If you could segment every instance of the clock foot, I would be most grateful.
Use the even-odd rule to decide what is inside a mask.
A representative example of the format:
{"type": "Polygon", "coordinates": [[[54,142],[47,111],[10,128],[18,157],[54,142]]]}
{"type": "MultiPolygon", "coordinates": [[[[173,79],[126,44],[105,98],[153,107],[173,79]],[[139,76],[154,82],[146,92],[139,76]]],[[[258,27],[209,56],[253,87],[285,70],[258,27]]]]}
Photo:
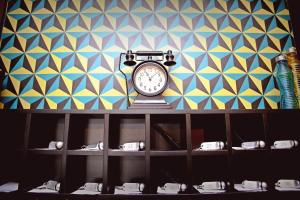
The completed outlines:
{"type": "Polygon", "coordinates": [[[164,98],[162,96],[150,97],[145,97],[141,95],[139,95],[130,106],[129,109],[170,109],[172,108],[170,104],[166,102],[164,98]]]}

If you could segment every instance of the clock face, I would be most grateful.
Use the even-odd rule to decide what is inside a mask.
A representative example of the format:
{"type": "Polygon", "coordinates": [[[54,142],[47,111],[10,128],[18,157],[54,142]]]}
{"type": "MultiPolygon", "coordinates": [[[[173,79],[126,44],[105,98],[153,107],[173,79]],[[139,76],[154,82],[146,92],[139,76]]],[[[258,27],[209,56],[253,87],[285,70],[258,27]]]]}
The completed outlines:
{"type": "Polygon", "coordinates": [[[146,61],[137,66],[137,67],[133,73],[133,83],[136,90],[141,94],[145,96],[154,96],[159,94],[163,92],[167,86],[168,78],[167,72],[165,68],[160,64],[152,61],[146,61]]]}

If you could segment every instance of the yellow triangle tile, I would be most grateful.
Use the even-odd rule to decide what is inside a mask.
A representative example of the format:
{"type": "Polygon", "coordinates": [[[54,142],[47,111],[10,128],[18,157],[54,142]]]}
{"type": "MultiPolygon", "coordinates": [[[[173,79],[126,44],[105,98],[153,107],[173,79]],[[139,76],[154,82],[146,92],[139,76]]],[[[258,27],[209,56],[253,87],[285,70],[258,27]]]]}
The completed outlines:
{"type": "Polygon", "coordinates": [[[4,55],[0,54],[0,57],[2,61],[7,72],[11,70],[10,69],[11,60],[5,57],[4,55]]]}
{"type": "Polygon", "coordinates": [[[195,102],[186,97],[184,97],[184,98],[188,105],[190,109],[194,109],[192,110],[198,109],[198,104],[195,102]]]}
{"type": "Polygon", "coordinates": [[[68,48],[65,46],[60,46],[60,47],[52,51],[52,52],[59,53],[74,52],[73,50],[68,48]]]}
{"type": "Polygon", "coordinates": [[[41,78],[38,76],[35,77],[44,95],[46,94],[46,89],[47,81],[45,79],[41,78]]]}
{"type": "Polygon", "coordinates": [[[123,96],[124,94],[119,91],[115,89],[112,89],[103,94],[100,96],[123,96]]]}
{"type": "Polygon", "coordinates": [[[59,89],[57,89],[52,92],[46,95],[50,97],[51,96],[66,96],[70,95],[68,94],[63,91],[59,89]]]}
{"type": "Polygon", "coordinates": [[[256,92],[257,91],[255,91],[251,89],[248,89],[244,91],[238,95],[239,97],[246,96],[261,96],[261,94],[256,92]]]}
{"type": "Polygon", "coordinates": [[[109,110],[113,109],[113,107],[112,103],[111,103],[103,98],[100,97],[100,99],[104,106],[104,108],[109,110]]]}
{"type": "Polygon", "coordinates": [[[122,89],[123,94],[126,94],[127,93],[126,84],[126,79],[122,78],[118,76],[114,77],[116,78],[120,85],[122,89]]]}
{"type": "Polygon", "coordinates": [[[93,96],[91,97],[96,96],[98,95],[94,93],[87,89],[84,89],[80,91],[75,94],[73,94],[74,97],[83,96],[93,96]]]}
{"type": "Polygon", "coordinates": [[[268,97],[269,96],[280,96],[280,91],[277,89],[275,88],[266,93],[265,94],[264,96],[268,97]]]}
{"type": "Polygon", "coordinates": [[[58,74],[58,72],[53,69],[49,67],[45,68],[39,71],[38,74],[58,74]]]}
{"type": "Polygon", "coordinates": [[[180,79],[171,74],[170,76],[172,79],[177,88],[180,92],[182,95],[183,93],[183,81],[180,79]]]}
{"type": "Polygon", "coordinates": [[[270,47],[267,47],[259,51],[259,53],[281,53],[281,52],[270,47]]]}
{"type": "Polygon", "coordinates": [[[236,94],[234,94],[227,90],[223,88],[222,89],[213,94],[213,96],[236,96],[236,94]]]}
{"type": "Polygon", "coordinates": [[[194,72],[189,69],[182,66],[181,66],[172,71],[173,74],[177,74],[188,73],[192,73],[194,72]]]}
{"type": "Polygon", "coordinates": [[[43,97],[43,94],[41,94],[36,91],[32,89],[22,94],[22,97],[43,97]]]}
{"type": "Polygon", "coordinates": [[[50,109],[57,109],[57,105],[56,102],[55,102],[50,99],[46,97],[45,96],[45,100],[47,104],[48,104],[50,109]]]}
{"type": "Polygon", "coordinates": [[[239,99],[245,108],[246,109],[252,109],[252,104],[246,100],[242,97],[239,97],[239,99]]]}
{"type": "Polygon", "coordinates": [[[199,74],[204,73],[208,73],[217,74],[221,73],[219,71],[213,68],[209,67],[205,67],[205,68],[201,70],[198,72],[199,74]]]}
{"type": "Polygon", "coordinates": [[[78,68],[74,66],[64,71],[63,74],[81,74],[85,73],[85,72],[78,68]]]}
{"type": "MultiPolygon", "coordinates": [[[[18,20],[17,20],[9,15],[7,15],[6,18],[7,21],[9,21],[14,31],[18,30],[17,29],[17,26],[18,20]]],[[[5,33],[9,33],[12,31],[8,29],[4,26],[2,32],[5,33]]],[[[11,14],[13,13],[8,13],[11,14]]]]}
{"type": "Polygon", "coordinates": [[[163,96],[167,96],[165,97],[170,96],[180,96],[182,95],[173,90],[169,88],[168,88],[163,92],[163,96]]]}
{"type": "MultiPolygon", "coordinates": [[[[237,85],[236,81],[232,79],[228,76],[225,74],[224,77],[232,89],[235,93],[236,96],[237,93],[237,85]]],[[[226,96],[228,96],[227,94],[226,96]]]]}
{"type": "Polygon", "coordinates": [[[65,84],[70,95],[71,94],[72,94],[73,81],[68,78],[66,76],[65,77],[63,73],[61,77],[65,84]]]}
{"type": "Polygon", "coordinates": [[[18,94],[19,94],[20,88],[20,83],[21,85],[20,81],[11,76],[10,75],[10,79],[12,84],[14,88],[17,93],[18,94]]]}
{"type": "Polygon", "coordinates": [[[225,103],[221,101],[214,97],[212,97],[212,98],[214,102],[217,106],[218,109],[225,109],[225,103]]]}
{"type": "Polygon", "coordinates": [[[278,109],[278,105],[277,102],[275,102],[271,99],[267,97],[265,97],[265,99],[268,103],[272,109],[278,109]]]}
{"type": "Polygon", "coordinates": [[[1,95],[0,96],[3,97],[17,97],[17,95],[13,93],[9,90],[7,89],[5,89],[1,91],[1,95]]]}
{"type": "Polygon", "coordinates": [[[184,95],[187,96],[210,96],[208,94],[196,88],[197,89],[195,89],[191,91],[184,95]]]}
{"type": "Polygon", "coordinates": [[[210,83],[211,82],[207,79],[198,74],[197,75],[197,76],[200,81],[204,86],[207,91],[210,92],[211,92],[210,83]]]}
{"type": "Polygon", "coordinates": [[[30,105],[32,105],[21,97],[19,99],[19,104],[21,104],[22,108],[25,109],[30,109],[30,105]]]}

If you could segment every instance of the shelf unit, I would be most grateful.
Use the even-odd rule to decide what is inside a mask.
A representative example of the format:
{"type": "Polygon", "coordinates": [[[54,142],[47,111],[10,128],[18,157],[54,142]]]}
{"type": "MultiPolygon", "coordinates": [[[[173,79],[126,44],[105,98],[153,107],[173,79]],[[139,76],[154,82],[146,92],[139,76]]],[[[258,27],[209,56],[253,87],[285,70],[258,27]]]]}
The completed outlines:
{"type": "Polygon", "coordinates": [[[11,194],[0,193],[0,197],[25,198],[35,197],[48,198],[53,196],[57,199],[83,197],[70,194],[86,182],[103,182],[103,194],[85,198],[110,199],[125,199],[130,198],[159,199],[208,199],[217,197],[221,199],[246,198],[255,197],[263,199],[272,197],[276,198],[283,197],[300,198],[300,192],[281,192],[275,191],[273,186],[275,181],[280,178],[287,178],[300,179],[300,165],[294,160],[300,156],[299,148],[291,150],[274,150],[269,147],[275,140],[284,139],[295,139],[300,141],[300,136],[297,122],[300,118],[300,110],[274,110],[204,111],[144,110],[80,111],[34,111],[30,110],[14,111],[6,110],[0,112],[2,140],[1,141],[1,155],[4,159],[5,164],[1,166],[1,183],[15,181],[20,183],[19,191],[11,194]],[[229,182],[231,186],[230,190],[224,194],[199,194],[192,186],[203,181],[219,181],[220,179],[229,182]],[[233,185],[245,179],[261,179],[267,181],[270,186],[268,192],[249,193],[235,191],[233,185]],[[113,195],[114,187],[124,182],[144,182],[146,186],[143,195],[113,195]],[[185,183],[189,186],[185,194],[171,195],[162,195],[156,194],[156,188],[164,183],[173,181],[185,183]],[[59,194],[34,194],[26,192],[50,179],[61,182],[61,188],[59,194]],[[233,150],[232,147],[240,145],[241,140],[265,140],[267,144],[266,148],[261,150],[233,150]],[[203,141],[222,141],[226,143],[226,149],[218,151],[195,151],[196,147],[203,141]],[[146,146],[144,151],[136,152],[128,152],[117,150],[120,144],[134,141],[144,141],[146,146]],[[83,145],[96,143],[100,141],[104,142],[104,149],[99,151],[79,151],[83,145]],[[60,140],[64,142],[64,148],[60,150],[45,150],[48,143],[53,140],[60,140]]]}

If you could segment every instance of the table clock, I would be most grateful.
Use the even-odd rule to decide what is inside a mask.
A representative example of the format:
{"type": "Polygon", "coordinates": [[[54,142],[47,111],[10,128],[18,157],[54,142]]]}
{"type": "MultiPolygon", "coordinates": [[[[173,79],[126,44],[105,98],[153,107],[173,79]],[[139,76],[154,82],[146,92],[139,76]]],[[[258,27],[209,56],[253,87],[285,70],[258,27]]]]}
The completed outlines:
{"type": "MultiPolygon", "coordinates": [[[[132,104],[128,103],[130,109],[135,108],[141,109],[146,108],[153,108],[162,109],[160,108],[170,109],[171,107],[165,100],[161,94],[165,91],[168,86],[169,76],[166,66],[172,66],[176,64],[174,60],[174,56],[170,50],[166,53],[159,51],[138,51],[134,53],[130,50],[126,53],[121,53],[120,58],[120,62],[119,69],[124,75],[126,79],[126,86],[128,81],[130,81],[130,85],[133,85],[134,90],[138,93],[138,95],[132,104]],[[120,66],[121,64],[122,54],[126,59],[123,64],[127,66],[134,67],[131,77],[129,80],[123,71],[122,71],[120,66]]],[[[128,93],[128,85],[127,87],[127,96],[129,100],[128,93]]]]}

